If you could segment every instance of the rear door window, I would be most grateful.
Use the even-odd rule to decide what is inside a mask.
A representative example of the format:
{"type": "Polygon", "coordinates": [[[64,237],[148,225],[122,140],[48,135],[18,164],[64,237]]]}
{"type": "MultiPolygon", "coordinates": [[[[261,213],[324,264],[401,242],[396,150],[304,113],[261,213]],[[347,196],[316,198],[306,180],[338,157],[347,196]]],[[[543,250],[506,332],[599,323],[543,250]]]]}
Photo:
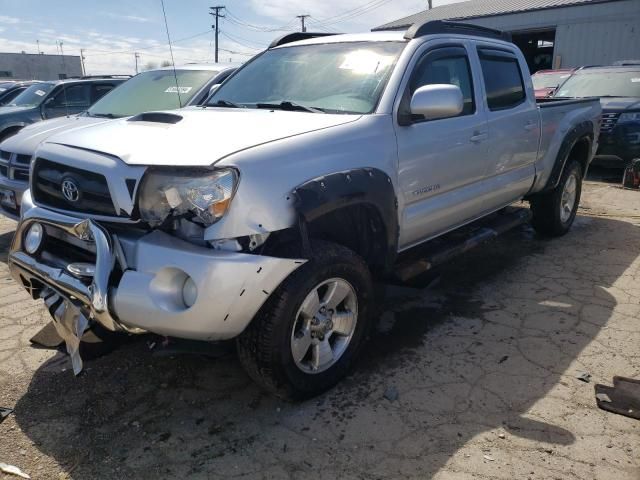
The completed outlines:
{"type": "Polygon", "coordinates": [[[479,55],[485,86],[487,103],[490,110],[494,111],[511,108],[523,103],[526,98],[526,93],[519,63],[517,58],[510,53],[496,50],[480,49],[479,55]]]}
{"type": "Polygon", "coordinates": [[[89,105],[89,85],[85,84],[78,84],[76,85],[64,86],[55,96],[50,105],[53,108],[63,107],[76,108],[87,108],[89,105]]]}

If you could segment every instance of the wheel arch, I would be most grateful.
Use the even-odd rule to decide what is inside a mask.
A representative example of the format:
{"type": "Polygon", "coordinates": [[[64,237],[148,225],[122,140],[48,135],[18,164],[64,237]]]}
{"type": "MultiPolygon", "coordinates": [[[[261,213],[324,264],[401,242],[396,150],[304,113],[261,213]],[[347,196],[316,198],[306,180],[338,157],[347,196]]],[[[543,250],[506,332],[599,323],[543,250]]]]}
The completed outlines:
{"type": "Polygon", "coordinates": [[[386,274],[391,270],[397,254],[398,236],[399,231],[397,211],[397,201],[393,184],[389,176],[384,172],[375,168],[358,168],[335,173],[312,179],[296,187],[293,192],[295,208],[300,220],[301,234],[336,242],[350,248],[363,257],[374,274],[386,274]]]}
{"type": "Polygon", "coordinates": [[[559,149],[553,168],[545,186],[540,192],[547,192],[554,189],[558,184],[564,170],[570,159],[575,159],[582,165],[583,176],[585,176],[592,158],[592,153],[594,138],[594,124],[590,121],[584,121],[577,125],[567,133],[559,149]]]}

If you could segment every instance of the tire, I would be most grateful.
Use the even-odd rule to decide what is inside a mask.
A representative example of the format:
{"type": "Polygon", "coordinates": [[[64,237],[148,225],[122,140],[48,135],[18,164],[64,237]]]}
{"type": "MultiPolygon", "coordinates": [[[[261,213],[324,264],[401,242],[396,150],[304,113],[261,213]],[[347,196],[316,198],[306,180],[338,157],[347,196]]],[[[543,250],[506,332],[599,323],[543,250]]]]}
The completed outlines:
{"type": "MultiPolygon", "coordinates": [[[[373,285],[370,272],[364,260],[346,247],[325,241],[313,240],[311,246],[312,254],[310,259],[287,278],[272,294],[248,327],[237,340],[237,350],[241,362],[247,372],[260,386],[282,398],[289,400],[300,400],[320,394],[333,386],[347,374],[358,356],[369,333],[373,298],[373,285]],[[343,302],[328,310],[330,319],[320,324],[315,315],[311,318],[307,311],[316,311],[315,306],[323,305],[323,300],[331,297],[328,293],[348,291],[343,302]],[[318,353],[324,344],[333,345],[331,363],[321,364],[320,359],[328,358],[318,353]],[[340,327],[339,315],[351,318],[355,309],[355,322],[344,321],[345,327],[340,327]],[[309,301],[315,290],[321,303],[309,301]],[[316,342],[318,346],[311,344],[307,350],[303,350],[307,341],[316,342]],[[297,348],[299,360],[294,359],[293,348],[297,348]],[[326,332],[322,329],[329,326],[332,331],[326,332]],[[341,328],[345,332],[337,333],[341,328]]],[[[341,294],[335,293],[333,299],[339,298],[341,294]]]]}
{"type": "Polygon", "coordinates": [[[532,224],[536,231],[545,236],[557,237],[566,234],[570,229],[575,219],[581,196],[582,180],[582,167],[578,161],[570,160],[564,170],[556,188],[549,192],[537,196],[531,200],[532,224]],[[574,195],[570,194],[572,184],[574,195]],[[573,195],[573,203],[569,202],[573,195]]]}

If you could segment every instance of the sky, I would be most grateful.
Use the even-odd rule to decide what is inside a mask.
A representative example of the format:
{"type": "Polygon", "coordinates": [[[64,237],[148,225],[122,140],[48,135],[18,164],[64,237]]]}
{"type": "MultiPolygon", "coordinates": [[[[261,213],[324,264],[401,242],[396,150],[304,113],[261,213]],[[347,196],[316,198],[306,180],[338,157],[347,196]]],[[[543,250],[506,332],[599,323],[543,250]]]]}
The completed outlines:
{"type": "MultiPolygon", "coordinates": [[[[171,61],[164,21],[161,0],[0,0],[0,51],[35,53],[39,51],[48,54],[59,53],[59,41],[65,54],[80,55],[80,49],[84,50],[86,74],[135,74],[135,51],[139,54],[138,62],[140,70],[171,61]]],[[[219,39],[219,62],[242,62],[262,50],[275,38],[287,32],[300,30],[300,21],[295,15],[311,15],[307,20],[308,31],[358,32],[367,31],[376,26],[426,9],[427,0],[218,0],[164,0],[175,65],[197,62],[213,62],[214,56],[212,17],[208,14],[210,6],[224,5],[226,18],[220,20],[219,39]]],[[[459,0],[433,0],[434,7],[459,0]]]]}

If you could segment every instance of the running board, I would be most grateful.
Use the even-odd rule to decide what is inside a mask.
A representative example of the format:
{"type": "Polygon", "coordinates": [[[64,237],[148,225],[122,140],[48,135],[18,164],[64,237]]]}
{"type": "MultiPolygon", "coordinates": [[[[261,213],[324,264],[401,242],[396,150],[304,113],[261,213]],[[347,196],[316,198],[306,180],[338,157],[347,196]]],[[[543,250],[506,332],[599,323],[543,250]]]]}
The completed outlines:
{"type": "Polygon", "coordinates": [[[517,207],[507,207],[498,212],[437,238],[411,250],[411,253],[405,254],[398,262],[394,268],[394,276],[403,282],[427,272],[437,266],[447,262],[459,255],[495,238],[499,235],[528,222],[532,216],[529,208],[517,207]]]}

